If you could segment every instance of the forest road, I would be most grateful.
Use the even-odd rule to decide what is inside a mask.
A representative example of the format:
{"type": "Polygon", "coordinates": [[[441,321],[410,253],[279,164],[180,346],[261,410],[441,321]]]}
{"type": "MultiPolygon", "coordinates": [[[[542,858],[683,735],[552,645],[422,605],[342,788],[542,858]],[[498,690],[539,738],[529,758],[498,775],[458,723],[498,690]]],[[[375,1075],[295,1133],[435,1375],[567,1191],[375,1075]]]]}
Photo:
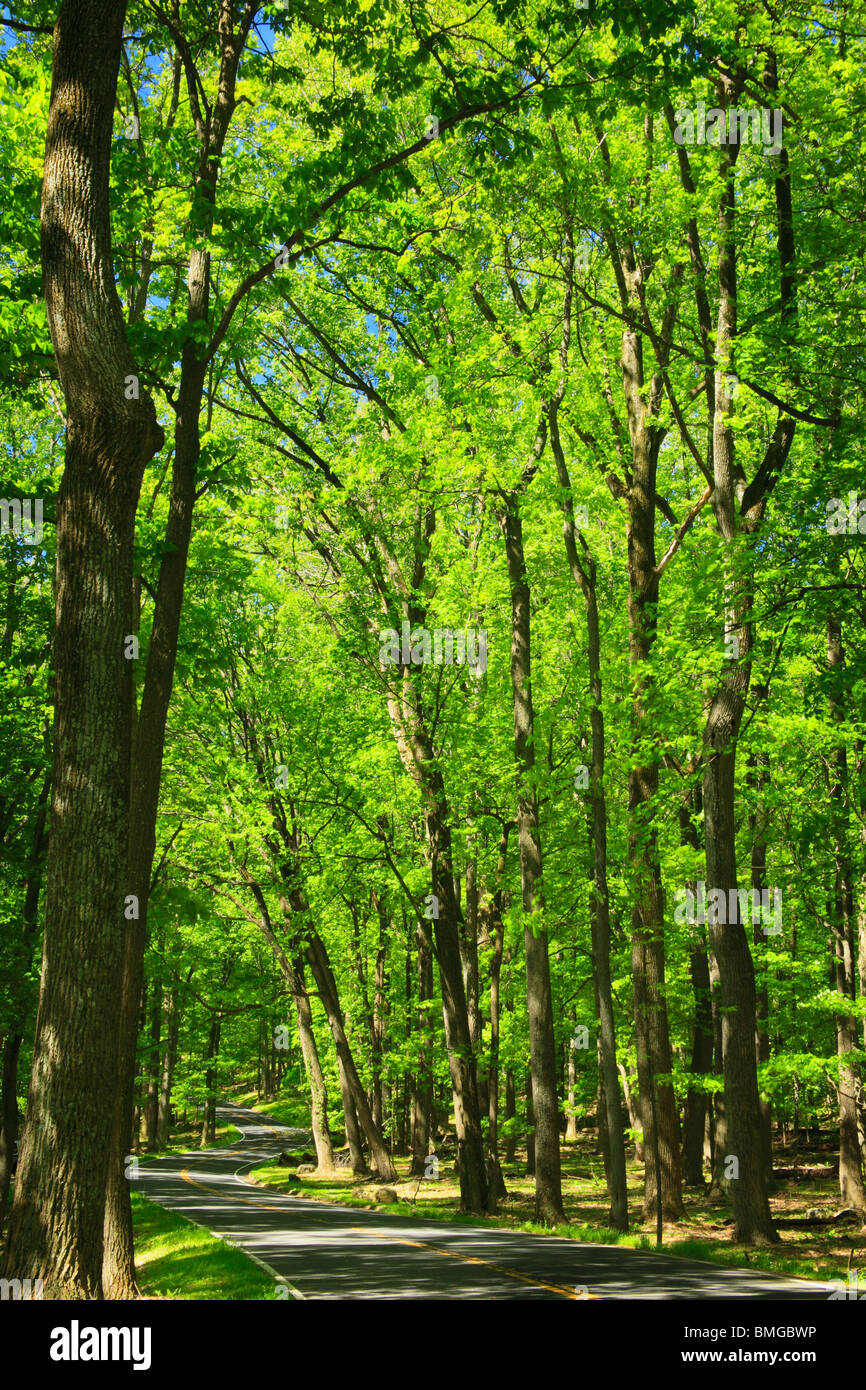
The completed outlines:
{"type": "Polygon", "coordinates": [[[275,1298],[328,1299],[575,1299],[719,1299],[826,1300],[834,1287],[830,1284],[775,1276],[754,1270],[729,1268],[632,1249],[581,1243],[500,1229],[444,1224],[275,1194],[248,1181],[248,1170],[274,1159],[286,1145],[308,1137],[247,1109],[226,1103],[218,1108],[219,1119],[236,1126],[243,1137],[236,1145],[163,1158],[140,1165],[133,1187],[146,1197],[182,1214],[266,1264],[275,1277],[275,1298]]]}

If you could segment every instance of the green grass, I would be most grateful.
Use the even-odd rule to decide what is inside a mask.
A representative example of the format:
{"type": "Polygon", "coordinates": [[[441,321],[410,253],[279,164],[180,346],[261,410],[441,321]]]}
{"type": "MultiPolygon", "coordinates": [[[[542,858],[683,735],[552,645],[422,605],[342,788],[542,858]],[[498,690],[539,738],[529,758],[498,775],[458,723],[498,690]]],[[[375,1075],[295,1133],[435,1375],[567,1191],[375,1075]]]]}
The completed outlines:
{"type": "MultiPolygon", "coordinates": [[[[198,1149],[200,1145],[200,1126],[177,1129],[173,1132],[171,1143],[160,1149],[151,1153],[141,1153],[134,1155],[140,1163],[154,1160],[166,1155],[181,1154],[198,1149]]],[[[242,1132],[232,1124],[217,1127],[215,1142],[207,1148],[231,1147],[239,1141],[242,1132]]]]}
{"type": "Polygon", "coordinates": [[[133,1192],[132,1202],[137,1282],[144,1298],[159,1299],[249,1301],[275,1299],[275,1281],[240,1250],[213,1236],[203,1228],[133,1192]]]}

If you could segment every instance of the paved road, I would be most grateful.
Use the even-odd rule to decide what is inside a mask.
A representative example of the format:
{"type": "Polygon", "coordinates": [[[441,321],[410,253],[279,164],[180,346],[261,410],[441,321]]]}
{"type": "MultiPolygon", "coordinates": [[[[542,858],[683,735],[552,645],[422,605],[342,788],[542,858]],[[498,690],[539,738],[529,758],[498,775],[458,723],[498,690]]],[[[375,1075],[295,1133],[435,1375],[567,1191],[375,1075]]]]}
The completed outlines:
{"type": "Polygon", "coordinates": [[[491,1228],[446,1225],[273,1194],[250,1183],[245,1174],[303,1136],[250,1110],[227,1104],[218,1108],[219,1120],[237,1125],[243,1136],[238,1145],[176,1156],[141,1165],[135,1187],[146,1196],[186,1216],[266,1263],[275,1276],[275,1297],[286,1297],[285,1288],[276,1292],[278,1278],[293,1297],[305,1299],[572,1299],[587,1298],[825,1300],[833,1285],[771,1276],[747,1269],[731,1269],[625,1248],[594,1245],[491,1228]]]}

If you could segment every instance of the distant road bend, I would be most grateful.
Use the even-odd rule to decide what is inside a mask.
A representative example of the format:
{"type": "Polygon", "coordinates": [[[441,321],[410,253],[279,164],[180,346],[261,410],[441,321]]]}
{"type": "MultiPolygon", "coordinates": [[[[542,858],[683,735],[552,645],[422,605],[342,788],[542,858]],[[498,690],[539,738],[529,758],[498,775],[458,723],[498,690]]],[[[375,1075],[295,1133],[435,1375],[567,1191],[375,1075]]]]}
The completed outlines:
{"type": "Polygon", "coordinates": [[[270,1192],[249,1182],[248,1171],[271,1160],[302,1132],[271,1124],[255,1111],[225,1103],[218,1110],[219,1118],[238,1127],[243,1137],[236,1145],[163,1158],[141,1166],[134,1187],[147,1197],[191,1219],[265,1263],[294,1298],[309,1299],[711,1299],[818,1300],[828,1298],[833,1285],[714,1265],[626,1248],[595,1245],[492,1228],[451,1225],[318,1202],[270,1192]]]}

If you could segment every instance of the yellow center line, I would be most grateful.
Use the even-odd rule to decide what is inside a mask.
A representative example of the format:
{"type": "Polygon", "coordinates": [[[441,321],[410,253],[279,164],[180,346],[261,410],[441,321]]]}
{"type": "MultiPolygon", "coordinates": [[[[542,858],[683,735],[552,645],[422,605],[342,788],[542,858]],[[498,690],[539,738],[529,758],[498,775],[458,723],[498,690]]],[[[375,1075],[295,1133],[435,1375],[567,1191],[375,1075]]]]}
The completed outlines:
{"type": "MultiPolygon", "coordinates": [[[[576,1301],[584,1301],[571,1287],[552,1284],[520,1273],[480,1257],[471,1257],[427,1243],[394,1236],[386,1235],[376,1232],[377,1238],[423,1249],[470,1264],[483,1265],[505,1276],[561,1295],[566,1298],[576,1301]]],[[[364,1227],[353,1227],[353,1231],[368,1232],[370,1228],[364,1227]]],[[[587,1294],[588,1298],[598,1301],[598,1295],[587,1294]]]]}
{"type": "Polygon", "coordinates": [[[180,1175],[184,1181],[205,1191],[218,1196],[226,1200],[230,1200],[272,1211],[285,1211],[283,1207],[263,1203],[232,1194],[231,1198],[220,1190],[202,1183],[190,1177],[188,1169],[182,1169],[180,1175]]]}
{"type": "MultiPolygon", "coordinates": [[[[563,1297],[575,1301],[593,1300],[599,1302],[599,1296],[588,1293],[582,1296],[576,1293],[571,1287],[554,1284],[531,1277],[479,1257],[472,1257],[427,1243],[385,1234],[377,1231],[373,1227],[350,1227],[352,1231],[368,1234],[372,1231],[375,1238],[425,1250],[469,1264],[482,1265],[506,1277],[558,1294],[563,1297]]],[[[265,1210],[276,1211],[286,1211],[285,1207],[259,1202],[233,1194],[229,1195],[221,1190],[199,1182],[189,1176],[189,1169],[183,1168],[180,1175],[185,1182],[228,1201],[236,1201],[265,1210]]],[[[218,1157],[231,1157],[237,1154],[211,1154],[202,1156],[201,1161],[211,1161],[218,1157]]],[[[326,1219],[313,1217],[307,1213],[308,1219],[316,1224],[330,1224],[326,1219]]]]}

